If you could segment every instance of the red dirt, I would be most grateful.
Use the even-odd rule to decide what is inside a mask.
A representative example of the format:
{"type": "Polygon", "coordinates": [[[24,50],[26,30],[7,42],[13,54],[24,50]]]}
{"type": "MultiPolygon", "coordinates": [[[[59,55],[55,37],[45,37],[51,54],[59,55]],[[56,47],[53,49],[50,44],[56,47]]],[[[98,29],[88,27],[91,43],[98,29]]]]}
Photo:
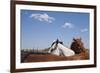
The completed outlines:
{"type": "Polygon", "coordinates": [[[68,57],[62,56],[51,55],[51,54],[44,55],[40,54],[42,55],[34,54],[36,55],[32,54],[28,55],[26,59],[25,58],[24,62],[41,62],[54,61],[62,61],[75,60],[84,60],[89,59],[89,54],[87,53],[79,53],[81,54],[77,54],[73,56],[68,57]]]}

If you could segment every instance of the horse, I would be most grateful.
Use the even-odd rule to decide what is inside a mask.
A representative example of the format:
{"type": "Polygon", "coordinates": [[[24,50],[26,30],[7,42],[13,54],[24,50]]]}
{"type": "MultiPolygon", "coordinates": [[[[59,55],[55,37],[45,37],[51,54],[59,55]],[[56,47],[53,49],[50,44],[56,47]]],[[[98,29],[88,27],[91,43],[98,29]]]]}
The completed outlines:
{"type": "Polygon", "coordinates": [[[75,55],[75,52],[74,51],[70,49],[65,47],[63,44],[63,42],[60,42],[58,39],[54,42],[53,43],[50,48],[49,51],[49,53],[59,56],[71,56],[75,55]]]}
{"type": "Polygon", "coordinates": [[[81,38],[73,38],[73,41],[70,47],[75,53],[75,54],[79,54],[83,52],[85,52],[85,48],[81,38]]]}

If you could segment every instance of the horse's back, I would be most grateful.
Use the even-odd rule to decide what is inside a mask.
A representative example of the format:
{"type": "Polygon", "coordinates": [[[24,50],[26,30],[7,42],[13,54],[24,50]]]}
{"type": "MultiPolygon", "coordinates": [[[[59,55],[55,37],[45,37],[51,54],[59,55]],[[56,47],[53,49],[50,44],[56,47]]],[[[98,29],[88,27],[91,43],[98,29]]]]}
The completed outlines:
{"type": "Polygon", "coordinates": [[[57,45],[59,45],[59,49],[61,49],[64,55],[67,56],[71,56],[75,55],[75,52],[72,50],[68,48],[67,48],[64,46],[60,44],[57,45]]]}

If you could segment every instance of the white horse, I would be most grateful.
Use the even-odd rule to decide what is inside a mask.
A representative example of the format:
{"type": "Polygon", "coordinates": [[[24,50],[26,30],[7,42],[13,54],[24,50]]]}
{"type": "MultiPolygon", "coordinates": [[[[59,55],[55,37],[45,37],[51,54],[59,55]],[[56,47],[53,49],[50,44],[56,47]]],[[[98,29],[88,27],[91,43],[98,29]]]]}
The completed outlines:
{"type": "Polygon", "coordinates": [[[67,48],[64,46],[57,40],[57,41],[53,43],[49,50],[49,53],[59,56],[71,56],[75,55],[75,52],[72,50],[68,48],[67,48]]]}

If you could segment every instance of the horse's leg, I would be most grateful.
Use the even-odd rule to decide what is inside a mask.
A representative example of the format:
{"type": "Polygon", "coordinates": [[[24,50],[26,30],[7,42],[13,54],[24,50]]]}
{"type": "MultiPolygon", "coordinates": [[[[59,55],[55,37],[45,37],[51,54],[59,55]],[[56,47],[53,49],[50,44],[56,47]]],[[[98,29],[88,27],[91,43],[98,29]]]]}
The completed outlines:
{"type": "Polygon", "coordinates": [[[60,53],[60,56],[65,56],[65,55],[61,49],[59,49],[60,53]]]}

